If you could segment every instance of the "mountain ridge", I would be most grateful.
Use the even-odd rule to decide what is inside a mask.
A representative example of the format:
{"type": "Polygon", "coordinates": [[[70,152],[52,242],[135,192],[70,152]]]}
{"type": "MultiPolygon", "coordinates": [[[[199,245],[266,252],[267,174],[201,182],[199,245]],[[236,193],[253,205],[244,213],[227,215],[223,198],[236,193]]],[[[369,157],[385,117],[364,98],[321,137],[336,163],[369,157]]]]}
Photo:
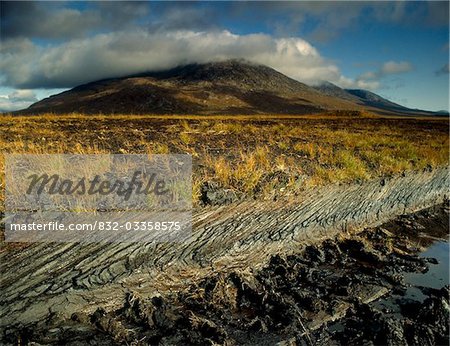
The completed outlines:
{"type": "Polygon", "coordinates": [[[166,70],[140,73],[128,76],[90,82],[37,102],[26,109],[13,114],[68,113],[107,114],[311,114],[338,110],[368,112],[389,115],[432,115],[432,112],[413,110],[392,102],[366,90],[354,89],[343,89],[329,82],[316,86],[310,86],[293,79],[269,67],[240,60],[230,60],[222,62],[214,62],[202,64],[187,64],[166,70]]]}

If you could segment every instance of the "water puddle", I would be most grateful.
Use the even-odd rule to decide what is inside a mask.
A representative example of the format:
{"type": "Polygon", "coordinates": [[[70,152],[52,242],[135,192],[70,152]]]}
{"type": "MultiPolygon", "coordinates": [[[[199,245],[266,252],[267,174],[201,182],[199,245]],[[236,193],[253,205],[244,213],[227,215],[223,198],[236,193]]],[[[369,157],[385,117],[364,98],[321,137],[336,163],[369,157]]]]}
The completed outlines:
{"type": "Polygon", "coordinates": [[[407,286],[407,290],[398,294],[394,293],[388,297],[380,299],[372,303],[374,307],[398,317],[401,317],[401,308],[405,303],[418,302],[422,303],[429,295],[425,294],[428,289],[440,289],[449,284],[450,277],[449,274],[449,262],[450,242],[442,240],[437,240],[424,251],[419,254],[420,258],[430,259],[427,271],[423,273],[411,272],[404,273],[404,279],[407,286]]]}
{"type": "Polygon", "coordinates": [[[430,263],[429,270],[425,273],[407,273],[405,276],[405,281],[409,284],[416,286],[430,287],[431,288],[439,289],[449,283],[449,259],[450,243],[447,241],[438,241],[429,247],[426,251],[421,253],[418,257],[427,258],[433,258],[437,260],[437,264],[430,263]]]}

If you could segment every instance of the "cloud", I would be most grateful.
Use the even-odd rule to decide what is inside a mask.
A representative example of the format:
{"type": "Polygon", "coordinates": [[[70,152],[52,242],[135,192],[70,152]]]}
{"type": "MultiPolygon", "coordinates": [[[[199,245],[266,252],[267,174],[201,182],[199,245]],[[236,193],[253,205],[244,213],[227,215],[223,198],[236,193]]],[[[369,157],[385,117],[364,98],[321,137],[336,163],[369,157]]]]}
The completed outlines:
{"type": "Polygon", "coordinates": [[[146,24],[147,29],[151,32],[160,31],[166,31],[189,30],[194,31],[219,30],[219,26],[217,24],[219,20],[218,13],[211,8],[199,7],[201,8],[196,7],[190,3],[168,3],[159,4],[159,7],[163,4],[163,8],[154,8],[154,11],[159,14],[153,20],[146,24]]]}
{"type": "Polygon", "coordinates": [[[148,6],[146,3],[134,2],[100,2],[91,4],[87,3],[87,8],[81,9],[69,6],[70,3],[58,2],[10,1],[2,1],[0,4],[0,12],[1,16],[0,25],[2,39],[17,38],[33,38],[52,39],[77,38],[82,37],[91,32],[95,32],[103,30],[115,30],[127,27],[138,19],[144,17],[148,12],[148,6]]]}
{"type": "Polygon", "coordinates": [[[373,19],[381,23],[393,23],[411,26],[423,25],[431,27],[442,26],[447,26],[449,18],[449,5],[448,1],[382,1],[378,2],[368,2],[370,11],[368,15],[373,17],[373,19]]]}
{"type": "Polygon", "coordinates": [[[348,89],[362,89],[374,91],[380,88],[381,87],[381,83],[379,81],[375,80],[366,80],[360,77],[353,79],[347,78],[343,76],[342,76],[334,83],[336,84],[343,88],[348,89]]]}
{"type": "Polygon", "coordinates": [[[273,30],[281,37],[295,33],[314,41],[324,42],[336,37],[349,29],[353,29],[363,22],[386,23],[394,23],[402,25],[411,25],[437,26],[448,25],[448,1],[411,2],[403,1],[354,1],[350,2],[336,1],[287,1],[283,2],[273,1],[259,2],[218,2],[155,2],[121,1],[68,2],[52,1],[48,2],[26,1],[0,1],[0,31],[3,39],[12,38],[68,39],[85,37],[89,34],[117,30],[146,28],[152,30],[204,30],[208,28],[223,29],[230,25],[230,20],[273,30]]]}
{"type": "Polygon", "coordinates": [[[438,76],[445,75],[450,73],[449,63],[448,63],[444,65],[439,69],[435,71],[435,75],[438,76]]]}
{"type": "Polygon", "coordinates": [[[260,23],[264,23],[268,28],[274,29],[278,35],[283,36],[291,34],[301,32],[303,36],[313,41],[322,42],[326,42],[338,36],[346,29],[356,24],[361,15],[361,11],[368,6],[365,2],[354,2],[350,5],[341,1],[266,1],[261,3],[249,2],[233,2],[232,6],[236,9],[239,16],[247,21],[256,21],[260,23]]]}
{"type": "Polygon", "coordinates": [[[0,95],[0,112],[7,112],[25,108],[29,106],[33,103],[38,101],[38,100],[34,92],[30,90],[16,90],[8,95],[0,95]]]}
{"type": "Polygon", "coordinates": [[[7,98],[13,101],[35,102],[37,101],[37,99],[35,93],[31,90],[16,90],[9,94],[7,98]]]}
{"type": "Polygon", "coordinates": [[[253,62],[268,65],[298,80],[308,83],[315,83],[320,80],[339,81],[341,77],[338,67],[320,55],[316,48],[306,41],[299,37],[277,38],[262,34],[237,35],[227,31],[202,32],[192,31],[151,32],[140,30],[95,35],[84,39],[76,39],[57,45],[46,47],[39,46],[26,39],[5,41],[0,51],[0,65],[1,77],[4,85],[20,88],[63,88],[105,78],[124,76],[147,71],[168,69],[182,64],[218,61],[234,58],[243,58],[253,62]]]}
{"type": "Polygon", "coordinates": [[[410,62],[404,61],[397,62],[395,61],[387,61],[381,65],[379,69],[375,71],[368,71],[360,75],[357,79],[366,80],[378,80],[384,77],[391,75],[400,74],[408,72],[413,70],[413,66],[410,62]]]}
{"type": "MultiPolygon", "coordinates": [[[[377,70],[373,71],[368,71],[358,76],[352,83],[361,88],[371,90],[376,90],[382,88],[388,88],[382,85],[381,80],[386,77],[394,75],[406,73],[413,70],[414,66],[410,62],[404,61],[397,62],[395,61],[387,61],[380,66],[377,70]]],[[[403,85],[401,80],[396,80],[395,88],[399,88],[403,85]]]]}
{"type": "Polygon", "coordinates": [[[3,1],[0,4],[0,30],[2,39],[23,38],[31,39],[36,38],[53,41],[87,37],[92,34],[132,29],[138,29],[151,31],[198,30],[213,28],[218,28],[217,24],[219,12],[213,7],[197,6],[191,3],[153,3],[134,1],[109,1],[87,2],[82,6],[74,2],[3,1]]]}
{"type": "Polygon", "coordinates": [[[426,21],[428,25],[435,26],[439,26],[443,25],[448,26],[449,22],[449,1],[428,1],[427,4],[426,17],[426,21]]]}
{"type": "Polygon", "coordinates": [[[448,1],[310,1],[268,1],[259,3],[251,2],[234,2],[233,6],[238,9],[237,13],[247,21],[256,20],[270,28],[282,36],[294,32],[299,33],[313,42],[326,42],[358,28],[363,23],[374,23],[382,25],[386,23],[409,27],[425,26],[424,27],[448,26],[448,17],[449,9],[448,1]]]}
{"type": "Polygon", "coordinates": [[[379,72],[380,75],[383,76],[391,74],[396,74],[403,73],[411,71],[413,67],[411,63],[405,61],[399,62],[391,61],[387,61],[389,62],[384,63],[379,72]]]}

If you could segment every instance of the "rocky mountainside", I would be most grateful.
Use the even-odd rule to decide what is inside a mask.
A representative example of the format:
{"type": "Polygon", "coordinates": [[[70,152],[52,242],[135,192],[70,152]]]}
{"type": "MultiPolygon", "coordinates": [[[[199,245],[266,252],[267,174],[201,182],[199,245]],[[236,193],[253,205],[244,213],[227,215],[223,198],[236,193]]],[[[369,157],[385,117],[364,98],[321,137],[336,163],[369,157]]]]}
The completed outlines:
{"type": "Polygon", "coordinates": [[[348,100],[352,102],[357,102],[361,100],[356,96],[352,94],[345,89],[341,88],[334,84],[326,81],[323,81],[323,82],[316,86],[314,86],[315,89],[324,94],[329,96],[336,97],[342,99],[348,100]]]}
{"type": "Polygon", "coordinates": [[[370,111],[385,114],[407,113],[409,109],[393,103],[367,91],[359,90],[344,90],[330,83],[326,83],[318,87],[312,87],[292,79],[269,67],[238,60],[232,60],[223,62],[185,65],[165,71],[150,72],[135,75],[92,82],[42,100],[17,113],[22,114],[57,113],[116,114],[310,114],[333,110],[370,111]]]}

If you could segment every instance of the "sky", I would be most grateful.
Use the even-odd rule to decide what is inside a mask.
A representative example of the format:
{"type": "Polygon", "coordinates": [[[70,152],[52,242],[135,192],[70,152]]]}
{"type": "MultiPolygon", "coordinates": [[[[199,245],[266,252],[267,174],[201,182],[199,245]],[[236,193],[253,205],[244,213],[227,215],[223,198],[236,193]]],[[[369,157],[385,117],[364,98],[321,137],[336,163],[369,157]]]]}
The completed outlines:
{"type": "Polygon", "coordinates": [[[101,79],[124,76],[140,72],[162,70],[189,63],[199,63],[239,58],[269,66],[299,81],[312,85],[328,81],[344,88],[366,89],[408,107],[437,111],[449,109],[449,1],[366,1],[226,2],[133,2],[129,1],[63,2],[16,2],[0,1],[0,111],[10,111],[24,108],[41,99],[82,84],[101,79]]]}

